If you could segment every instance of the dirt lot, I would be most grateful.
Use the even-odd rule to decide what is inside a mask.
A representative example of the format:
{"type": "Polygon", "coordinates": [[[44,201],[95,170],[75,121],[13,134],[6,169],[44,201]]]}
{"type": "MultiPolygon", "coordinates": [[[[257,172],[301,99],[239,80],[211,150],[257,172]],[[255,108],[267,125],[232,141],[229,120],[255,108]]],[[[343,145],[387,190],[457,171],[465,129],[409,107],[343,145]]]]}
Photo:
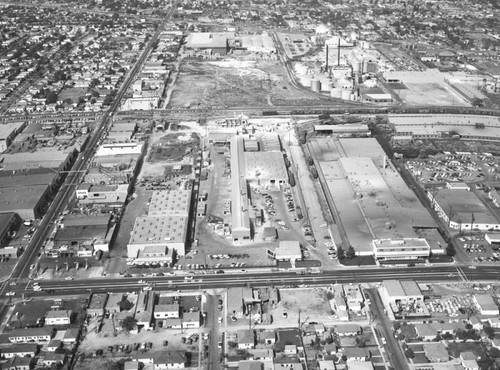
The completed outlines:
{"type": "Polygon", "coordinates": [[[407,89],[397,91],[398,96],[409,104],[418,105],[430,104],[431,105],[440,105],[469,106],[469,104],[464,101],[455,93],[441,84],[437,83],[424,83],[418,84],[410,83],[406,83],[407,89]]]}
{"type": "Polygon", "coordinates": [[[326,289],[320,288],[295,288],[293,289],[280,289],[280,294],[281,300],[280,302],[274,311],[273,317],[275,323],[283,323],[284,326],[292,322],[297,322],[300,313],[302,315],[301,320],[302,322],[308,316],[315,319],[315,321],[326,321],[327,317],[332,313],[328,302],[326,289]],[[287,317],[283,317],[285,312],[287,317]]]}
{"type": "Polygon", "coordinates": [[[238,55],[218,61],[214,61],[189,58],[184,59],[180,67],[178,78],[167,108],[180,107],[196,107],[200,108],[215,107],[237,107],[282,104],[300,101],[305,104],[309,103],[313,104],[314,100],[308,98],[300,91],[294,88],[289,82],[285,71],[278,61],[253,61],[245,60],[245,55],[238,55]]]}

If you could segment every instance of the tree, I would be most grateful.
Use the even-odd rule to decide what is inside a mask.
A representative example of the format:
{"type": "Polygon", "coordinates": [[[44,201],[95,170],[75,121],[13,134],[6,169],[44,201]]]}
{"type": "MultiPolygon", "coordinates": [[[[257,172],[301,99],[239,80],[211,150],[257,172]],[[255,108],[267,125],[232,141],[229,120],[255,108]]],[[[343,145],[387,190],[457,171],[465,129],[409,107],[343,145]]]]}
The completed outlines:
{"type": "Polygon", "coordinates": [[[344,259],[346,257],[344,248],[340,246],[338,246],[337,251],[337,255],[338,259],[344,259]]]}
{"type": "Polygon", "coordinates": [[[126,331],[131,331],[137,328],[137,320],[132,316],[128,316],[124,318],[121,323],[121,327],[126,331]]]}
{"type": "Polygon", "coordinates": [[[132,302],[127,299],[124,299],[118,303],[121,312],[122,311],[129,311],[134,305],[132,302]]]}
{"type": "Polygon", "coordinates": [[[495,330],[491,326],[485,325],[483,328],[483,330],[488,337],[489,339],[493,339],[495,336],[495,330]]]}
{"type": "Polygon", "coordinates": [[[448,243],[447,247],[446,248],[446,252],[447,256],[453,257],[456,253],[456,251],[454,245],[452,243],[448,243]]]}
{"type": "Polygon", "coordinates": [[[408,358],[414,358],[415,355],[413,350],[410,348],[408,348],[405,352],[405,356],[408,358]]]}
{"type": "Polygon", "coordinates": [[[356,254],[356,253],[353,247],[351,246],[349,246],[348,250],[347,248],[346,256],[348,259],[352,259],[355,258],[356,254]]]}
{"type": "Polygon", "coordinates": [[[492,347],[489,351],[489,355],[493,358],[500,358],[500,350],[498,348],[492,347]]]}

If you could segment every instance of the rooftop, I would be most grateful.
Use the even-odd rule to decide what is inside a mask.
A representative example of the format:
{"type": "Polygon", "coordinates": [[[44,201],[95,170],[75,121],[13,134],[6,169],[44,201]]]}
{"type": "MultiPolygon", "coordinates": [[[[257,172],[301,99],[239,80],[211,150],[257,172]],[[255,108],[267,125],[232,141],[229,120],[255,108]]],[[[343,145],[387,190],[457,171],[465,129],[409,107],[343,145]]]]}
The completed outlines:
{"type": "Polygon", "coordinates": [[[191,202],[191,190],[176,189],[178,190],[170,190],[156,191],[152,194],[148,214],[151,216],[164,216],[177,215],[188,216],[191,202]]]}
{"type": "Polygon", "coordinates": [[[136,218],[130,239],[129,244],[180,243],[185,243],[187,228],[188,221],[188,217],[182,216],[145,216],[136,218]]]}
{"type": "Polygon", "coordinates": [[[245,164],[245,177],[249,180],[254,180],[261,179],[259,180],[280,179],[288,179],[288,173],[285,164],[283,154],[280,152],[244,152],[245,164]]]}

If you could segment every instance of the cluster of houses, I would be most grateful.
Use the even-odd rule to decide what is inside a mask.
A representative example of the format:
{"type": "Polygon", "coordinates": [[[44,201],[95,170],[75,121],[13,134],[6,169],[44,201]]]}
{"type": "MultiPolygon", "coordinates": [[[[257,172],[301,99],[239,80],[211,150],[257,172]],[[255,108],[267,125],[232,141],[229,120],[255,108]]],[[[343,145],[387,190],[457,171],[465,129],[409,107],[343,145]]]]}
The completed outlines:
{"type": "Polygon", "coordinates": [[[152,330],[156,327],[168,329],[175,329],[180,330],[201,328],[203,317],[201,310],[201,296],[190,296],[188,295],[176,296],[156,294],[154,290],[144,290],[137,293],[129,294],[125,295],[120,293],[93,293],[87,309],[87,314],[91,316],[98,316],[102,317],[102,322],[99,330],[104,333],[115,333],[120,327],[120,322],[127,317],[132,316],[137,320],[137,330],[152,330]],[[122,306],[123,301],[131,302],[128,305],[122,306]]]}
{"type": "MultiPolygon", "coordinates": [[[[64,309],[59,309],[62,305],[62,301],[54,302],[54,306],[48,311],[40,313],[40,316],[37,321],[45,320],[43,326],[32,327],[13,329],[9,332],[5,334],[8,339],[8,343],[4,343],[0,345],[2,369],[15,370],[28,370],[37,367],[43,367],[60,366],[66,363],[68,359],[67,355],[77,341],[80,333],[80,329],[72,324],[74,320],[74,314],[72,310],[64,309]]],[[[14,318],[12,324],[17,320],[14,318]]]]}

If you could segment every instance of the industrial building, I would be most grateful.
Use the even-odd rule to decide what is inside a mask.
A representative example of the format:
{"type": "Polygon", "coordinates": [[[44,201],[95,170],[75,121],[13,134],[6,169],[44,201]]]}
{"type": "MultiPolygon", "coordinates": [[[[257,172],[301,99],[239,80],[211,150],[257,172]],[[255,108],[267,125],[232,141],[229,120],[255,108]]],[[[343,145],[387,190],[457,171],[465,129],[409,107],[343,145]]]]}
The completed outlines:
{"type": "Polygon", "coordinates": [[[265,30],[262,34],[252,35],[243,35],[241,38],[241,47],[251,52],[265,53],[266,54],[276,53],[276,48],[273,40],[269,34],[265,30]]]}
{"type": "Polygon", "coordinates": [[[19,122],[14,122],[4,123],[0,125],[0,153],[4,152],[8,148],[12,141],[15,137],[26,125],[26,121],[21,121],[19,122]]]}
{"type": "Polygon", "coordinates": [[[10,243],[12,233],[18,230],[21,223],[21,218],[15,213],[12,212],[8,213],[0,213],[0,249],[5,247],[10,243]]]}
{"type": "Polygon", "coordinates": [[[424,296],[421,291],[416,282],[412,280],[384,280],[380,286],[379,290],[381,297],[385,303],[389,303],[390,305],[409,304],[413,302],[423,302],[424,296]]]}
{"type": "Polygon", "coordinates": [[[167,190],[163,191],[156,191],[152,196],[147,216],[138,217],[135,222],[127,248],[129,258],[138,258],[139,263],[150,261],[150,262],[171,263],[174,252],[181,256],[185,254],[185,245],[187,236],[189,216],[192,195],[190,190],[167,190]]]}
{"type": "Polygon", "coordinates": [[[424,259],[430,256],[431,249],[426,239],[420,238],[404,238],[402,239],[386,239],[382,240],[376,239],[372,241],[374,257],[378,260],[411,260],[424,259]]]}
{"type": "Polygon", "coordinates": [[[198,50],[208,52],[212,54],[226,55],[228,51],[228,35],[223,33],[200,32],[198,33],[192,33],[188,35],[185,45],[186,49],[194,50],[198,50]]]}
{"type": "Polygon", "coordinates": [[[351,136],[362,137],[366,137],[371,136],[371,132],[367,124],[361,123],[357,124],[350,124],[328,125],[314,125],[314,133],[317,135],[334,135],[344,137],[351,136]]]}
{"type": "Polygon", "coordinates": [[[74,215],[68,215],[64,217],[54,238],[54,246],[66,245],[75,248],[88,246],[92,254],[97,251],[108,252],[110,244],[112,240],[115,228],[111,223],[111,214],[95,215],[76,214],[74,215]]]}
{"type": "Polygon", "coordinates": [[[13,212],[18,214],[23,220],[32,220],[41,217],[44,212],[44,208],[49,197],[56,189],[59,176],[55,171],[45,168],[39,168],[35,169],[6,171],[0,171],[0,213],[8,213],[13,212]]]}
{"type": "Polygon", "coordinates": [[[243,240],[251,240],[251,230],[249,210],[248,188],[245,175],[244,150],[243,136],[236,136],[231,139],[231,211],[232,233],[233,241],[237,242],[243,240]]]}
{"type": "Polygon", "coordinates": [[[238,242],[250,240],[253,232],[251,220],[256,218],[249,204],[249,197],[248,195],[249,183],[253,186],[260,186],[273,187],[278,189],[280,185],[284,185],[288,183],[288,173],[281,150],[279,138],[277,135],[263,136],[261,148],[267,148],[271,151],[245,151],[245,139],[242,135],[231,137],[231,199],[232,233],[233,241],[238,242]]]}
{"type": "Polygon", "coordinates": [[[148,212],[148,216],[167,216],[178,215],[185,216],[189,215],[192,194],[192,190],[177,189],[175,190],[154,191],[152,195],[148,212]]]}
{"type": "Polygon", "coordinates": [[[435,115],[421,114],[414,114],[410,115],[400,114],[388,114],[388,120],[389,124],[394,130],[394,136],[399,140],[428,139],[435,139],[457,135],[461,138],[468,139],[495,141],[500,140],[500,118],[495,116],[479,115],[466,115],[444,114],[435,115]]]}
{"type": "MultiPolygon", "coordinates": [[[[430,215],[387,158],[383,150],[374,138],[314,137],[308,143],[311,152],[318,161],[318,174],[330,208],[339,213],[340,223],[350,244],[355,250],[357,255],[372,255],[380,244],[374,240],[385,240],[388,244],[393,239],[397,245],[402,240],[420,239],[417,230],[422,229],[437,229],[437,226],[430,215]]],[[[398,258],[394,251],[386,251],[379,258],[386,259],[398,258]]],[[[401,257],[407,258],[408,254],[401,257]]]]}
{"type": "Polygon", "coordinates": [[[474,230],[491,231],[500,230],[500,223],[489,211],[485,205],[481,201],[474,192],[469,191],[462,189],[440,189],[435,192],[429,190],[427,194],[439,216],[447,222],[450,228],[461,230],[474,230]]]}
{"type": "Polygon", "coordinates": [[[166,257],[168,250],[175,250],[178,255],[184,255],[187,229],[188,225],[188,217],[182,216],[143,216],[136,219],[127,248],[129,258],[135,258],[139,257],[139,251],[151,246],[164,247],[164,253],[166,257]]]}

